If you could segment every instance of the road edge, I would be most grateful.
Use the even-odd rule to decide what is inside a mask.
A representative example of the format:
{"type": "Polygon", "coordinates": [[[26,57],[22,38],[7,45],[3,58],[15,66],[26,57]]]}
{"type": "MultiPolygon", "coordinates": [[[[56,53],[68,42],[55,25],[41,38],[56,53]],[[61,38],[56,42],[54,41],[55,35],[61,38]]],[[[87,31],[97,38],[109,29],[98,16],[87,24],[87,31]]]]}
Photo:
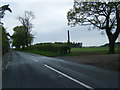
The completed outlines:
{"type": "MultiPolygon", "coordinates": [[[[8,66],[8,65],[12,54],[10,49],[7,53],[9,53],[9,55],[6,61],[7,61],[5,66],[3,67],[2,65],[2,71],[6,71],[5,70],[8,66]]],[[[3,60],[3,56],[4,57],[3,55],[2,60],[3,60]]],[[[2,61],[2,62],[3,62],[3,61],[2,61]]]]}

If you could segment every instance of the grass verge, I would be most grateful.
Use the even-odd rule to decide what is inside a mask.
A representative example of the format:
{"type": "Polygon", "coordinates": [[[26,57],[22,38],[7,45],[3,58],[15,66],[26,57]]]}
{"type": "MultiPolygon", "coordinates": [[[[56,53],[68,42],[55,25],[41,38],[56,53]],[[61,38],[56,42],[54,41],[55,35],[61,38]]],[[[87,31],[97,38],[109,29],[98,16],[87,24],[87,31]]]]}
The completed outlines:
{"type": "MultiPolygon", "coordinates": [[[[71,52],[86,52],[90,53],[103,54],[108,54],[109,48],[110,47],[93,47],[95,48],[91,47],[89,48],[73,48],[72,47],[71,52]]],[[[115,54],[120,54],[120,47],[115,47],[115,54]]]]}
{"type": "Polygon", "coordinates": [[[32,53],[41,55],[46,56],[50,56],[48,57],[52,56],[51,57],[57,56],[61,56],[60,53],[56,52],[47,51],[37,50],[20,50],[22,51],[32,53]]]}

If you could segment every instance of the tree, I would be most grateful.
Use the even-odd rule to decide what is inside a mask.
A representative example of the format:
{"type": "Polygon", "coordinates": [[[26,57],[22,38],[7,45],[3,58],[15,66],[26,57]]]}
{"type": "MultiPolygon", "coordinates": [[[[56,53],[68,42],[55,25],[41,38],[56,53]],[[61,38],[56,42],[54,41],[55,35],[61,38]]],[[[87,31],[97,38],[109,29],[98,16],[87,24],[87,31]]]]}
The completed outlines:
{"type": "Polygon", "coordinates": [[[12,46],[14,46],[18,49],[22,48],[23,49],[29,44],[31,44],[33,40],[33,35],[29,33],[30,34],[27,34],[28,35],[26,39],[26,35],[26,28],[23,26],[16,26],[14,29],[13,28],[14,32],[12,36],[13,41],[12,46]],[[25,41],[29,40],[28,41],[28,42],[25,41]]]}
{"type": "Polygon", "coordinates": [[[1,25],[0,24],[0,29],[2,29],[2,55],[4,55],[7,51],[8,53],[9,47],[9,40],[7,36],[7,34],[5,28],[1,25]]]}
{"type": "Polygon", "coordinates": [[[26,30],[25,29],[26,33],[26,42],[28,44],[26,44],[28,48],[29,44],[29,41],[27,36],[29,35],[32,29],[33,25],[31,22],[33,18],[34,20],[34,15],[32,11],[26,11],[25,10],[24,15],[23,17],[18,17],[18,19],[25,28],[26,30]]]}
{"type": "Polygon", "coordinates": [[[2,23],[1,22],[1,18],[3,18],[5,14],[6,9],[7,10],[11,12],[13,11],[9,8],[9,4],[7,5],[3,5],[5,6],[0,7],[0,24],[4,24],[2,23]]]}
{"type": "Polygon", "coordinates": [[[0,7],[0,29],[2,32],[2,55],[4,55],[7,51],[8,53],[9,47],[9,40],[7,36],[8,36],[8,34],[3,26],[3,23],[1,22],[1,18],[3,18],[5,14],[6,9],[7,10],[11,12],[13,11],[9,8],[9,4],[7,5],[3,5],[5,6],[0,7]]]}
{"type": "Polygon", "coordinates": [[[80,2],[76,0],[74,3],[73,9],[69,10],[67,14],[68,24],[69,25],[73,26],[73,27],[77,25],[92,25],[92,26],[97,28],[101,30],[105,30],[106,33],[109,41],[109,53],[115,53],[114,46],[115,48],[115,42],[119,35],[120,31],[120,1],[118,2],[107,2],[109,3],[103,2],[104,3],[100,2],[80,2]]]}

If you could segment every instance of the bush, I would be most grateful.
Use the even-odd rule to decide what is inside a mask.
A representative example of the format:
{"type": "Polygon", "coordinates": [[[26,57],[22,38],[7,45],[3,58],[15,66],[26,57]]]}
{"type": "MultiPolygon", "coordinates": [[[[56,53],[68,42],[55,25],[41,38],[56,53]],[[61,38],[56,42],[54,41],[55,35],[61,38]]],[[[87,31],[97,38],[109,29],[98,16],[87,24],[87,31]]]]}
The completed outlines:
{"type": "Polygon", "coordinates": [[[61,54],[67,54],[70,48],[69,48],[67,44],[57,44],[53,43],[50,43],[46,44],[41,44],[37,45],[39,44],[31,46],[27,49],[31,49],[31,50],[35,49],[44,51],[48,51],[57,52],[61,54]]]}

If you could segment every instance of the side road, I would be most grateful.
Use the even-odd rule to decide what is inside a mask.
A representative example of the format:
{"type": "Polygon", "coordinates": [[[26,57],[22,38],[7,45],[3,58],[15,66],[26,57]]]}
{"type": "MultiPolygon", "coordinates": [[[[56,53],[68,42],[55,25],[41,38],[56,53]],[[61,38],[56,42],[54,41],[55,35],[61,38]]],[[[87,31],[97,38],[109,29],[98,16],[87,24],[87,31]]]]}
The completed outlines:
{"type": "Polygon", "coordinates": [[[11,55],[11,51],[9,51],[4,55],[2,57],[2,69],[4,72],[5,68],[7,68],[7,63],[8,65],[11,55]]]}

